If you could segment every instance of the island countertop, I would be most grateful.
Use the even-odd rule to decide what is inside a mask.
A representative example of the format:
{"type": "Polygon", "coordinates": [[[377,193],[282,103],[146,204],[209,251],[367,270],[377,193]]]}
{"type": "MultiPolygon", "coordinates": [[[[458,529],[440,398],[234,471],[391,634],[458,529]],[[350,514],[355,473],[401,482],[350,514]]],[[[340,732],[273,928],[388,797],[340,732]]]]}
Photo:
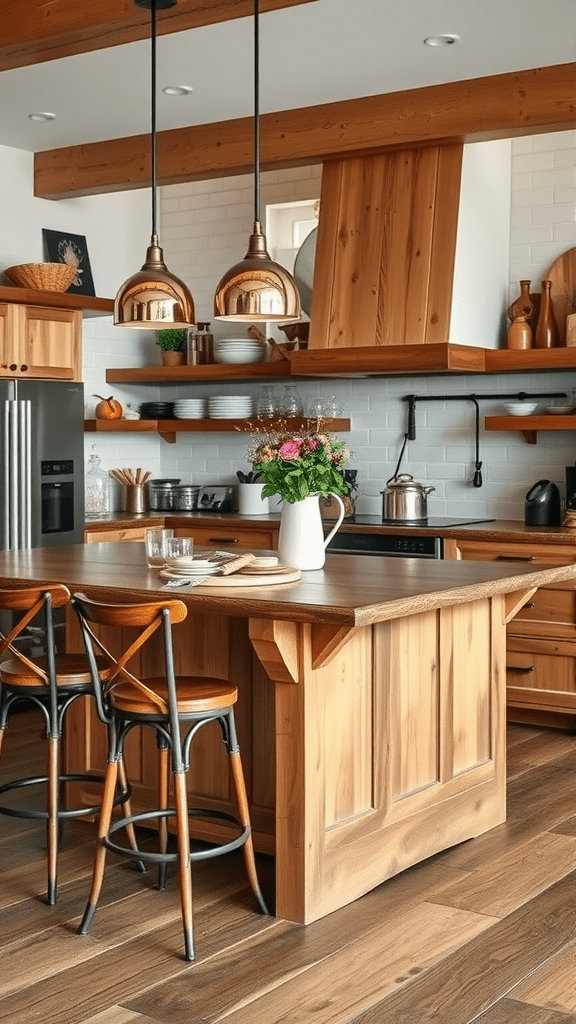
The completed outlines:
{"type": "Polygon", "coordinates": [[[509,562],[504,564],[482,562],[328,554],[324,569],[303,572],[300,581],[288,584],[216,589],[208,581],[195,588],[165,588],[157,571],[146,567],[143,545],[116,542],[0,552],[0,579],[13,583],[20,579],[39,581],[63,582],[72,590],[98,591],[105,600],[140,600],[161,594],[179,598],[198,610],[245,617],[322,623],[353,627],[361,626],[502,594],[507,594],[573,578],[576,566],[538,566],[509,562]]]}
{"type": "MultiPolygon", "coordinates": [[[[58,582],[109,602],[181,597],[190,614],[174,631],[175,655],[179,673],[232,679],[238,689],[238,733],[247,774],[252,822],[258,848],[276,856],[276,915],[305,925],[345,905],[404,869],[502,823],[506,812],[505,741],[506,623],[541,585],[574,579],[574,564],[549,567],[517,562],[504,563],[340,555],[328,555],[324,569],[307,572],[294,584],[214,590],[207,583],[191,590],[164,590],[157,571],[146,568],[143,544],[115,542],[0,553],[0,586],[17,587],[20,581],[58,582]]],[[[98,731],[90,701],[71,707],[65,759],[70,772],[101,767],[106,757],[105,729],[98,731]]],[[[214,805],[215,793],[222,811],[232,811],[227,775],[216,752],[205,746],[199,774],[189,781],[191,806],[214,805]]],[[[154,752],[134,734],[131,771],[132,805],[136,810],[155,806],[154,752]]],[[[82,650],[73,614],[66,640],[72,650],[82,650]]],[[[113,651],[117,637],[106,635],[106,646],[113,651]]],[[[95,801],[87,791],[86,807],[95,801]]]]}

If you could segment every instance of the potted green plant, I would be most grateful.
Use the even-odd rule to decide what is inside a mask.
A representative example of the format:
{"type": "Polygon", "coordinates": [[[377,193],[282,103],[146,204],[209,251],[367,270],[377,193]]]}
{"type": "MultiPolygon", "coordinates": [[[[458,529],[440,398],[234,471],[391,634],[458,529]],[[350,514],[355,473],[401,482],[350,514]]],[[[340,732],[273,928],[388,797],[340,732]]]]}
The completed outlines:
{"type": "Polygon", "coordinates": [[[157,331],[157,344],[162,351],[162,361],[164,365],[180,365],[186,362],[187,334],[186,328],[173,328],[171,329],[164,329],[157,331]]]}

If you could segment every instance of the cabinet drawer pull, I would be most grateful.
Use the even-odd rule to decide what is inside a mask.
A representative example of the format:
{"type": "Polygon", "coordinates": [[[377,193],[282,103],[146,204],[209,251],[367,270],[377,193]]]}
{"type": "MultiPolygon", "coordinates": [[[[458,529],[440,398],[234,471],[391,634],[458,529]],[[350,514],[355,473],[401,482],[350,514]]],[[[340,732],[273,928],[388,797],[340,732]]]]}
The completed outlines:
{"type": "Polygon", "coordinates": [[[527,562],[536,560],[534,555],[529,556],[499,554],[496,560],[515,561],[525,561],[527,562]]]}
{"type": "Polygon", "coordinates": [[[220,537],[212,537],[208,538],[208,543],[227,544],[233,544],[238,543],[239,539],[238,538],[220,537]]]}
{"type": "Polygon", "coordinates": [[[29,369],[28,365],[24,364],[22,364],[20,368],[21,371],[23,372],[28,370],[29,369]]]}
{"type": "Polygon", "coordinates": [[[507,671],[511,672],[526,673],[531,673],[535,671],[535,665],[528,666],[516,665],[507,665],[507,671]]]}
{"type": "Polygon", "coordinates": [[[17,364],[10,364],[9,369],[13,371],[15,371],[18,369],[17,364]]]}

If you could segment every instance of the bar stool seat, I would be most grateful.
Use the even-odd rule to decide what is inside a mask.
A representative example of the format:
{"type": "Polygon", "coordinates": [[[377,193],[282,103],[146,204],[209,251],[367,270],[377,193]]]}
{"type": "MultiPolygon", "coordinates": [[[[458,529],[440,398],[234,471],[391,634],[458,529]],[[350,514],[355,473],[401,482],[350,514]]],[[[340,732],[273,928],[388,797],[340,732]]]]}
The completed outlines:
{"type": "MultiPolygon", "coordinates": [[[[142,863],[149,862],[158,866],[158,888],[164,888],[167,867],[172,861],[178,864],[180,898],[186,960],[194,960],[191,866],[193,862],[221,855],[242,847],[249,881],[262,914],[269,913],[258,883],[246,790],[235,726],[234,709],[238,696],[236,686],[225,680],[192,676],[176,677],[172,650],[172,623],[181,623],[187,616],[187,608],[181,601],[171,600],[134,605],[110,605],[91,600],[81,594],[75,594],[72,600],[79,619],[92,672],[99,714],[109,727],[109,753],[91,890],[79,931],[86,935],[93,919],[103,882],[107,849],[142,863]],[[112,820],[112,797],[127,735],[136,726],[149,727],[155,731],[158,751],[158,808],[112,820]],[[186,788],[192,744],[200,728],[211,722],[218,722],[227,753],[231,779],[236,794],[237,815],[206,807],[189,807],[186,788]],[[194,817],[205,817],[230,826],[231,837],[192,852],[190,844],[190,820],[194,817]],[[117,831],[139,824],[148,827],[155,820],[158,826],[158,849],[152,852],[119,845],[114,838],[117,831]],[[145,677],[132,667],[142,648],[157,631],[162,638],[164,675],[145,677]],[[105,647],[95,631],[94,626],[116,626],[119,631],[135,626],[139,633],[121,654],[114,656],[105,647]],[[167,821],[170,817],[176,820],[177,852],[168,852],[167,821]],[[99,652],[108,657],[108,672],[99,673],[96,658],[99,652]],[[169,807],[170,775],[175,807],[169,807]]],[[[153,663],[158,667],[157,652],[153,663]]]]}
{"type": "MultiPolygon", "coordinates": [[[[44,808],[38,808],[24,802],[0,803],[0,814],[15,817],[45,820],[47,827],[47,900],[50,905],[57,903],[57,865],[59,834],[62,822],[69,818],[93,816],[99,812],[100,804],[71,807],[63,800],[66,784],[75,783],[104,784],[104,775],[92,773],[64,773],[61,764],[61,741],[68,709],[80,697],[94,694],[91,671],[85,655],[56,653],[52,609],[66,606],[70,599],[70,591],[60,583],[48,586],[29,585],[12,590],[0,590],[0,609],[10,614],[11,624],[0,636],[0,754],[11,714],[25,701],[40,710],[44,716],[47,753],[46,775],[13,779],[0,786],[0,796],[35,786],[42,786],[46,792],[44,808]],[[28,626],[38,616],[43,616],[46,656],[29,657],[15,643],[23,637],[28,626]]],[[[129,807],[129,794],[122,765],[120,791],[114,794],[114,804],[129,807]]],[[[105,659],[99,658],[99,668],[104,678],[109,670],[105,659]]]]}

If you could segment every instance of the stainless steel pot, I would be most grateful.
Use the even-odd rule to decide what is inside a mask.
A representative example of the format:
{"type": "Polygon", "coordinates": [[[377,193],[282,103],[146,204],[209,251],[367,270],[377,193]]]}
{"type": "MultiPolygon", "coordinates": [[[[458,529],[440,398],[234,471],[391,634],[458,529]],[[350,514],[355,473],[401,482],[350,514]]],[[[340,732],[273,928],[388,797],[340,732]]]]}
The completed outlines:
{"type": "Polygon", "coordinates": [[[428,517],[427,506],[427,495],[436,488],[432,486],[425,487],[414,481],[410,474],[400,474],[389,479],[385,490],[381,492],[383,496],[383,520],[406,522],[411,522],[424,520],[428,517]]]}

